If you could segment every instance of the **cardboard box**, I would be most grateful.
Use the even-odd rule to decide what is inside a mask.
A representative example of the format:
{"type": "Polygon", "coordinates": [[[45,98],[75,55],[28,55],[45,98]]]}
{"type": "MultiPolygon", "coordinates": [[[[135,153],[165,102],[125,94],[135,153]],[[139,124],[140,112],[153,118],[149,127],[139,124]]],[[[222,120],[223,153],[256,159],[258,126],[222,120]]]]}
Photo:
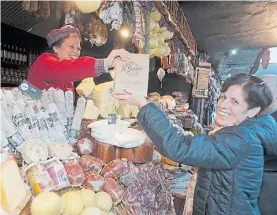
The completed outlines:
{"type": "Polygon", "coordinates": [[[131,92],[135,92],[136,94],[141,95],[146,97],[147,95],[148,90],[149,68],[149,54],[130,54],[129,58],[128,60],[123,62],[124,61],[118,60],[116,63],[115,70],[116,72],[114,84],[114,93],[124,93],[124,89],[131,92]]]}

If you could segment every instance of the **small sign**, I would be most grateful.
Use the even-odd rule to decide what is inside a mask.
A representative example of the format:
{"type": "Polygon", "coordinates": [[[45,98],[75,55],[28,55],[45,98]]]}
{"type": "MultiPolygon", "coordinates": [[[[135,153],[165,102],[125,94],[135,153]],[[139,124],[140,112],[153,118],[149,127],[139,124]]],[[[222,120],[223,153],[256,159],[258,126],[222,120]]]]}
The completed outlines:
{"type": "Polygon", "coordinates": [[[114,90],[113,88],[114,93],[125,93],[124,89],[128,91],[135,92],[139,95],[146,97],[147,95],[148,90],[149,70],[149,54],[130,54],[128,55],[129,59],[125,61],[124,62],[119,59],[115,62],[115,70],[116,72],[114,84],[114,90]]]}
{"type": "Polygon", "coordinates": [[[22,91],[22,93],[34,99],[39,100],[41,98],[42,92],[41,90],[34,86],[30,83],[28,81],[24,80],[20,85],[18,88],[22,91]]]}
{"type": "Polygon", "coordinates": [[[116,114],[108,114],[108,124],[116,124],[117,116],[116,114]]]}

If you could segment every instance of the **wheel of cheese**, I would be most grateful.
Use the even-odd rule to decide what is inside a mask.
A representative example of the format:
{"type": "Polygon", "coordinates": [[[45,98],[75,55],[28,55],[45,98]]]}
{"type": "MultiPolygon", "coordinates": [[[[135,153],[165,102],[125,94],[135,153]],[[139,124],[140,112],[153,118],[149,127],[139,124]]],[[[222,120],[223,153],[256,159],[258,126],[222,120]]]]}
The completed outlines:
{"type": "Polygon", "coordinates": [[[100,142],[95,140],[96,145],[96,149],[95,156],[96,157],[100,159],[106,163],[106,164],[111,161],[115,159],[116,159],[116,146],[111,145],[103,143],[100,142]]]}
{"type": "Polygon", "coordinates": [[[132,148],[131,149],[119,148],[119,153],[120,159],[124,158],[128,160],[129,161],[136,163],[145,163],[151,161],[152,161],[154,149],[154,147],[150,139],[147,139],[145,143],[142,145],[138,147],[132,148]]]}

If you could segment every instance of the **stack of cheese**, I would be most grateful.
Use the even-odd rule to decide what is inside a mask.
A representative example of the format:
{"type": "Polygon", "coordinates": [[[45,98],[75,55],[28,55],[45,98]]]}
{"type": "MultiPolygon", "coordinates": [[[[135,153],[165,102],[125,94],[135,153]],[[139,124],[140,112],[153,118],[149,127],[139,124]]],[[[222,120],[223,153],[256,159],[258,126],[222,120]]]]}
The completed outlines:
{"type": "Polygon", "coordinates": [[[89,127],[87,128],[91,128],[91,136],[95,139],[100,142],[125,148],[132,148],[137,147],[143,144],[146,140],[146,136],[144,132],[135,129],[129,128],[128,127],[129,123],[127,121],[119,120],[116,121],[116,124],[109,124],[107,119],[103,120],[102,120],[94,122],[87,126],[89,127]]]}
{"type": "Polygon", "coordinates": [[[30,192],[26,187],[24,181],[21,176],[20,171],[18,167],[16,162],[12,156],[5,152],[6,153],[1,153],[1,175],[0,179],[1,201],[1,214],[6,215],[4,214],[19,215],[22,210],[28,202],[32,196],[30,192]]]}
{"type": "Polygon", "coordinates": [[[120,115],[123,119],[134,118],[138,115],[138,108],[135,106],[123,103],[113,97],[112,94],[114,85],[114,81],[104,83],[97,85],[94,84],[93,78],[87,78],[82,81],[78,86],[76,90],[79,95],[84,97],[88,99],[85,112],[83,118],[86,119],[97,119],[99,115],[103,118],[108,118],[108,114],[112,114],[112,113],[120,115]]]}

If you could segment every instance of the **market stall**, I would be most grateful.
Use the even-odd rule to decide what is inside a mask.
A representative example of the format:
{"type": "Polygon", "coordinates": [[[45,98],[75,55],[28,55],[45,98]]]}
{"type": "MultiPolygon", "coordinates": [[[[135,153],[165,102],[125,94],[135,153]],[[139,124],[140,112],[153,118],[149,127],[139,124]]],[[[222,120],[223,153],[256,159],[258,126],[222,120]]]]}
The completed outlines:
{"type": "MultiPolygon", "coordinates": [[[[94,78],[88,78],[84,80],[77,86],[76,91],[79,96],[74,106],[74,92],[51,88],[47,90],[40,90],[24,80],[18,88],[1,88],[1,147],[2,153],[1,174],[5,177],[1,181],[1,189],[5,199],[2,203],[1,208],[4,214],[20,215],[61,215],[112,214],[179,214],[174,204],[174,199],[185,199],[187,189],[191,174],[191,167],[181,165],[165,157],[156,151],[150,140],[136,121],[138,111],[137,107],[126,104],[112,97],[112,92],[116,90],[120,91],[119,82],[119,71],[114,70],[111,75],[114,80],[96,85],[94,78]],[[10,177],[16,178],[13,182],[8,182],[10,177]]],[[[59,9],[65,11],[65,24],[71,24],[77,26],[85,40],[93,46],[101,47],[106,42],[109,31],[114,30],[120,32],[122,28],[129,29],[130,38],[138,53],[135,57],[147,56],[146,66],[142,69],[145,78],[140,84],[141,88],[146,89],[142,93],[147,94],[149,66],[152,57],[161,60],[161,68],[157,68],[157,75],[163,88],[163,79],[166,73],[177,73],[193,83],[195,73],[194,64],[194,48],[187,51],[187,44],[175,34],[175,26],[160,13],[155,2],[98,2],[61,4],[57,9],[57,17],[59,9]],[[81,15],[97,11],[92,15],[90,24],[83,26],[81,15]]],[[[181,133],[189,132],[200,133],[203,129],[197,117],[189,107],[188,95],[176,90],[172,95],[161,95],[157,93],[151,93],[147,95],[148,100],[155,103],[165,112],[171,123],[181,133]]],[[[34,2],[25,1],[22,8],[32,13],[34,9],[30,11],[34,2]]],[[[43,4],[49,13],[48,3],[43,4]]],[[[39,16],[47,16],[47,14],[40,12],[39,16]]],[[[143,63],[137,63],[142,67],[143,63]]]]}

